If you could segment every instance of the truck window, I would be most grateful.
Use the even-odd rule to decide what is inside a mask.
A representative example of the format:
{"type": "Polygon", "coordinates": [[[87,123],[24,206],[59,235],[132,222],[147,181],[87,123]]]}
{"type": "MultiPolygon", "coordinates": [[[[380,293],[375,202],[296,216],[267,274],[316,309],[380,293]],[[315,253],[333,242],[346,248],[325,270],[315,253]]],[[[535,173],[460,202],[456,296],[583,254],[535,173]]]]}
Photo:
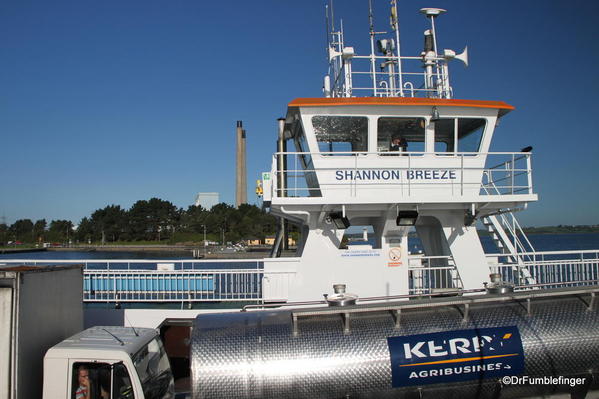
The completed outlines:
{"type": "Polygon", "coordinates": [[[113,399],[133,399],[134,395],[130,378],[126,368],[122,363],[118,363],[114,365],[113,374],[113,399]]]}
{"type": "Polygon", "coordinates": [[[157,339],[153,339],[148,345],[137,353],[133,358],[133,362],[137,371],[143,390],[146,399],[160,399],[168,396],[170,392],[174,395],[174,382],[168,358],[161,341],[157,339]]]}
{"type": "Polygon", "coordinates": [[[125,366],[121,363],[117,363],[113,365],[107,363],[87,362],[78,362],[73,365],[72,399],[134,399],[134,396],[130,378],[125,366]],[[112,390],[111,390],[111,382],[112,380],[112,390]]]}
{"type": "Polygon", "coordinates": [[[73,364],[72,391],[71,399],[110,399],[110,385],[111,377],[110,375],[111,365],[104,363],[86,363],[81,362],[73,364]]]}

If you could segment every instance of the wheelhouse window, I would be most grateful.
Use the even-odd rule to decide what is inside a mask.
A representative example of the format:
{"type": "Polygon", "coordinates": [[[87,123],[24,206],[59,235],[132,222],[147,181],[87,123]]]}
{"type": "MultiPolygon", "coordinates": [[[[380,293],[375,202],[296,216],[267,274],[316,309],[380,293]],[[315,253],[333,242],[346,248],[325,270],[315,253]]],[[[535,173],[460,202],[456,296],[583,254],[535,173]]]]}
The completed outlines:
{"type": "Polygon", "coordinates": [[[378,119],[377,130],[377,152],[390,152],[384,155],[394,155],[399,152],[425,152],[425,118],[382,117],[378,119]]]}
{"type": "Polygon", "coordinates": [[[289,155],[285,156],[286,162],[283,180],[285,181],[293,180],[294,187],[290,187],[287,183],[285,190],[280,190],[280,194],[287,196],[301,196],[306,193],[309,196],[321,196],[317,176],[315,172],[312,158],[304,130],[301,123],[297,122],[292,129],[293,133],[292,137],[296,152],[301,154],[289,155]],[[303,170],[298,170],[300,168],[303,170]]]}
{"type": "Polygon", "coordinates": [[[483,134],[486,123],[486,119],[472,118],[447,118],[435,122],[435,152],[440,153],[475,152],[479,152],[483,134]]]}
{"type": "Polygon", "coordinates": [[[293,142],[295,146],[295,151],[301,153],[300,158],[302,162],[302,166],[307,170],[308,165],[313,169],[308,143],[303,129],[299,123],[294,128],[293,142]]]}
{"type": "Polygon", "coordinates": [[[368,117],[344,116],[313,116],[312,122],[318,145],[319,151],[325,155],[355,155],[351,153],[368,151],[368,117]]]}

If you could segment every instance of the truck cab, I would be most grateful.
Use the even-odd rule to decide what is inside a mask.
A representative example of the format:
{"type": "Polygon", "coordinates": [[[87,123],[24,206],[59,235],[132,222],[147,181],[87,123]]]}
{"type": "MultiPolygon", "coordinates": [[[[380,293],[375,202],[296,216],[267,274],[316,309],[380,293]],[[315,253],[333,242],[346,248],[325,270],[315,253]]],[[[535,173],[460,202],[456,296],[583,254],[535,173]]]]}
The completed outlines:
{"type": "Polygon", "coordinates": [[[83,331],[61,342],[48,350],[44,358],[43,399],[49,399],[161,399],[174,398],[174,382],[169,361],[157,330],[145,328],[119,327],[94,327],[83,331]]]}

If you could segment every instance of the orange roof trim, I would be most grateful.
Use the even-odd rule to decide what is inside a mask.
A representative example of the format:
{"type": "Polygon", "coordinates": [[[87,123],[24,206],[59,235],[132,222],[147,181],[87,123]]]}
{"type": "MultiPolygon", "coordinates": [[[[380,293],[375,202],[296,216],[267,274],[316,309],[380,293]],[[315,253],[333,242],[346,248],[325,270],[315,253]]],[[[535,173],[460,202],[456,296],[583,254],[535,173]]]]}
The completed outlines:
{"type": "Polygon", "coordinates": [[[288,104],[289,107],[305,107],[328,106],[366,105],[404,106],[449,106],[464,107],[487,108],[502,109],[508,111],[516,108],[502,101],[490,101],[472,100],[450,99],[418,98],[408,97],[351,97],[349,98],[299,98],[295,99],[288,104]]]}

